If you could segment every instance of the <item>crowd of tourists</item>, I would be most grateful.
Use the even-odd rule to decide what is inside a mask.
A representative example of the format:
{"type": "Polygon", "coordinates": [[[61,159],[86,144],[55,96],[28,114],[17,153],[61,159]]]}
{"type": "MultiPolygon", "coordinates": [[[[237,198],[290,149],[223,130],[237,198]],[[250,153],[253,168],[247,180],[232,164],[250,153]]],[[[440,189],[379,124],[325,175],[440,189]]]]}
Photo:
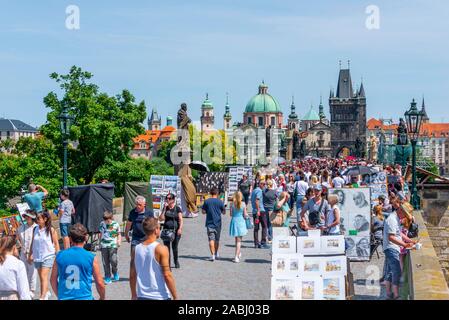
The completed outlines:
{"type": "MultiPolygon", "coordinates": [[[[43,209],[42,202],[48,193],[42,186],[31,184],[24,198],[30,208],[23,216],[24,223],[15,235],[3,236],[0,241],[0,299],[33,299],[48,300],[51,295],[50,285],[55,296],[60,300],[81,299],[93,299],[92,286],[94,282],[100,299],[105,299],[106,285],[120,280],[118,265],[118,250],[122,244],[122,230],[126,241],[130,243],[130,267],[129,280],[131,299],[148,300],[166,300],[178,298],[171,262],[174,268],[180,268],[178,250],[183,232],[183,216],[181,208],[176,205],[176,198],[174,194],[167,195],[160,215],[156,217],[152,209],[147,207],[145,198],[137,195],[135,207],[129,214],[123,231],[111,212],[105,212],[99,228],[100,232],[101,263],[93,252],[84,249],[88,238],[87,228],[80,224],[73,224],[73,217],[76,213],[68,190],[61,191],[58,211],[62,244],[60,249],[57,233],[53,226],[50,213],[43,209]],[[37,277],[40,284],[39,297],[36,296],[37,277]]],[[[372,249],[381,243],[385,254],[384,272],[381,281],[385,285],[388,299],[398,299],[404,254],[417,243],[413,239],[417,232],[408,195],[404,191],[401,166],[379,166],[363,161],[321,158],[312,158],[287,164],[263,168],[253,173],[245,173],[229,205],[230,224],[228,234],[235,239],[235,251],[233,262],[240,263],[242,256],[242,239],[252,231],[254,248],[269,249],[273,239],[273,227],[289,227],[300,235],[310,230],[320,230],[323,235],[341,235],[341,216],[338,193],[329,194],[329,189],[368,187],[369,181],[366,176],[345,174],[346,169],[355,166],[371,167],[374,172],[384,171],[387,176],[396,176],[395,183],[388,185],[388,196],[380,196],[372,207],[372,249]]],[[[218,188],[212,188],[210,196],[202,205],[210,253],[209,262],[220,258],[220,241],[222,230],[222,217],[226,214],[227,204],[221,199],[218,188]]]]}

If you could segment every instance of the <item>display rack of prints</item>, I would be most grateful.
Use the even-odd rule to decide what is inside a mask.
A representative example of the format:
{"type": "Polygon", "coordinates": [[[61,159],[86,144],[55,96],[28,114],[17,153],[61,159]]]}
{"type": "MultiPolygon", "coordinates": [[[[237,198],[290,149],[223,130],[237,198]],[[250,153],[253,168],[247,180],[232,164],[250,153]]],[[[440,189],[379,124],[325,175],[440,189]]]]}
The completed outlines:
{"type": "Polygon", "coordinates": [[[378,198],[381,194],[387,198],[388,198],[388,191],[387,174],[382,171],[366,177],[370,180],[368,182],[367,180],[367,184],[371,189],[371,194],[372,204],[378,204],[378,198]]]}
{"type": "Polygon", "coordinates": [[[229,181],[228,185],[229,191],[229,196],[232,196],[237,190],[238,192],[238,185],[244,174],[248,174],[248,179],[251,183],[252,181],[252,167],[248,166],[231,166],[233,167],[229,167],[229,181]]]}
{"type": "Polygon", "coordinates": [[[345,237],[346,245],[346,256],[352,261],[369,261],[370,257],[371,209],[371,188],[343,188],[341,189],[330,189],[328,194],[334,194],[338,195],[338,206],[340,210],[340,229],[345,237]]]}
{"type": "Polygon", "coordinates": [[[271,271],[271,300],[346,300],[347,291],[347,280],[349,272],[349,265],[347,257],[345,254],[345,239],[343,235],[339,236],[322,236],[319,234],[311,232],[307,236],[301,237],[286,237],[283,232],[275,232],[273,239],[273,247],[271,271]],[[296,245],[296,252],[291,249],[296,245]]]}
{"type": "Polygon", "coordinates": [[[206,194],[210,193],[210,190],[214,187],[218,188],[219,192],[223,193],[228,190],[229,180],[229,174],[226,172],[200,172],[196,180],[195,181],[195,185],[197,194],[206,194]]]}
{"type": "Polygon", "coordinates": [[[178,206],[181,206],[181,179],[177,176],[170,176],[152,175],[150,178],[150,184],[152,189],[153,205],[153,210],[156,217],[160,215],[162,209],[165,202],[165,197],[170,193],[176,195],[176,201],[178,206]]]}

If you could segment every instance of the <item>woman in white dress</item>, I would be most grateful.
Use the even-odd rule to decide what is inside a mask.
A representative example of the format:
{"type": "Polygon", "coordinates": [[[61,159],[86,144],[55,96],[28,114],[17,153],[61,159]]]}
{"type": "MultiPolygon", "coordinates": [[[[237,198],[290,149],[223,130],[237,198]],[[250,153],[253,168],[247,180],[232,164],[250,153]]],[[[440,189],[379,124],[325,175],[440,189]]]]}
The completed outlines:
{"type": "Polygon", "coordinates": [[[26,270],[24,263],[18,259],[17,240],[16,236],[5,236],[0,239],[0,300],[31,300],[31,295],[28,282],[26,270]]]}

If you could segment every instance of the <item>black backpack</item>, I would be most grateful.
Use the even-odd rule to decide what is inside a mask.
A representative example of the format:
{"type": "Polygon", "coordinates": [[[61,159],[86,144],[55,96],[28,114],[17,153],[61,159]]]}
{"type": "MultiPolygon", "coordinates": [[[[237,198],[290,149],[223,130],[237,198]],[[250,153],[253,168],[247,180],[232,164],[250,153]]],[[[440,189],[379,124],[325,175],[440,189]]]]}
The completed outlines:
{"type": "Polygon", "coordinates": [[[321,211],[326,200],[322,199],[321,202],[321,204],[318,211],[310,211],[309,214],[309,224],[313,226],[314,226],[320,223],[321,221],[321,211]]]}

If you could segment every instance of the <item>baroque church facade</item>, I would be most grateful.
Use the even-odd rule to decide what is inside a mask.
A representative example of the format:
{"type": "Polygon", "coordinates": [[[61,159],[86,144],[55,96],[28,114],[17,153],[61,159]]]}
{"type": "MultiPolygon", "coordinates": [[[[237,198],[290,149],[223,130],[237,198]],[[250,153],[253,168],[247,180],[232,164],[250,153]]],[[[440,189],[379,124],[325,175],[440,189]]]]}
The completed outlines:
{"type": "Polygon", "coordinates": [[[288,161],[306,156],[323,157],[344,157],[350,155],[356,156],[359,151],[363,157],[366,146],[366,100],[363,82],[357,90],[353,91],[350,69],[340,69],[336,94],[331,90],[329,101],[330,120],[325,117],[323,102],[321,98],[317,113],[313,106],[301,117],[296,111],[296,107],[293,98],[290,113],[287,118],[287,125],[283,124],[284,117],[281,107],[277,100],[268,93],[268,86],[263,82],[259,85],[258,94],[252,97],[246,105],[242,123],[231,124],[232,119],[227,96],[224,117],[224,130],[236,140],[239,151],[239,163],[246,165],[264,164],[271,157],[282,156],[288,161]]]}

